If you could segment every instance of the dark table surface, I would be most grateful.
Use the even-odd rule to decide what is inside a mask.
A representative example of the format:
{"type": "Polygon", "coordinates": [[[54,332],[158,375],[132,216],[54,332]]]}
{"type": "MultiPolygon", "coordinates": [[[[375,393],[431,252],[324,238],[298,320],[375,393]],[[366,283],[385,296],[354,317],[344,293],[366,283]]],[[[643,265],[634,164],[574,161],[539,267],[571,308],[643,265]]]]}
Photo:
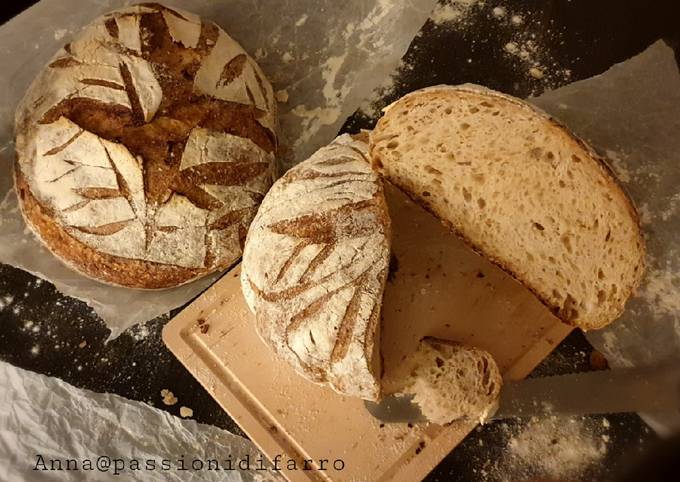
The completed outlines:
{"type": "MultiPolygon", "coordinates": [[[[523,97],[601,73],[614,64],[635,55],[660,38],[675,47],[680,36],[680,6],[677,1],[575,0],[498,0],[474,9],[457,28],[428,21],[410,46],[392,88],[385,91],[373,107],[378,107],[414,89],[434,84],[472,82],[523,97]],[[538,54],[546,75],[540,79],[528,74],[526,61],[506,53],[497,45],[510,39],[522,43],[531,40],[542,47],[538,54]],[[519,14],[524,22],[520,28],[510,22],[500,22],[493,14],[493,7],[503,6],[509,14],[519,14]]],[[[180,405],[192,407],[196,421],[218,426],[239,434],[241,430],[163,345],[160,334],[163,326],[176,311],[130,330],[108,344],[108,331],[100,319],[83,303],[63,296],[51,285],[13,267],[0,265],[0,359],[29,370],[60,378],[76,386],[99,392],[109,392],[145,402],[178,415],[180,405]],[[168,388],[181,401],[168,408],[161,401],[160,390],[168,388]]],[[[477,429],[429,475],[428,480],[453,481],[487,480],[486,469],[499,459],[511,432],[526,422],[514,421],[488,424],[477,429]]],[[[609,449],[603,462],[586,473],[583,480],[609,480],[655,440],[655,436],[636,414],[588,417],[591,423],[609,425],[609,449]]],[[[560,374],[591,369],[589,361],[592,349],[581,333],[574,331],[532,375],[560,374]]],[[[373,126],[376,117],[359,111],[345,123],[343,130],[352,131],[373,126]]],[[[35,2],[14,0],[0,5],[0,21],[6,21],[35,2]]]]}

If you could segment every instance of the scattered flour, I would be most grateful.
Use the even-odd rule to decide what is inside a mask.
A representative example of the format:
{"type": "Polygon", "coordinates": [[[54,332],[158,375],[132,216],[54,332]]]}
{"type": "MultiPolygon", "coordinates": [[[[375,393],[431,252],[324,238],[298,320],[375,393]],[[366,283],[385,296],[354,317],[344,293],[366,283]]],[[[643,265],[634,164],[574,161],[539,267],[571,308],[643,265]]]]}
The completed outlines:
{"type": "Polygon", "coordinates": [[[606,455],[607,449],[606,443],[609,439],[606,434],[600,435],[586,425],[582,419],[551,416],[544,419],[532,419],[522,432],[511,438],[508,444],[508,452],[517,464],[533,469],[537,476],[551,477],[557,479],[567,479],[578,478],[589,467],[594,465],[606,455]]]}
{"type": "Polygon", "coordinates": [[[150,332],[147,323],[143,323],[141,324],[135,325],[129,329],[129,333],[132,338],[136,341],[140,341],[144,340],[149,336],[150,332]]]}
{"type": "Polygon", "coordinates": [[[678,207],[680,207],[680,193],[675,193],[670,199],[668,203],[668,207],[660,214],[663,221],[668,221],[674,214],[678,212],[678,207]]]}
{"type": "Polygon", "coordinates": [[[497,6],[493,8],[492,13],[495,18],[502,18],[506,16],[507,12],[506,8],[501,6],[497,6]]]}
{"type": "MultiPolygon", "coordinates": [[[[542,45],[541,38],[546,35],[552,37],[549,44],[553,44],[560,40],[561,33],[548,28],[539,27],[534,33],[526,25],[530,19],[531,13],[526,11],[521,14],[510,11],[507,7],[498,5],[485,7],[491,18],[504,25],[509,37],[502,38],[501,48],[504,53],[516,59],[519,63],[518,68],[523,69],[528,77],[540,81],[546,87],[554,87],[570,81],[571,71],[563,67],[553,56],[549,48],[542,45]]],[[[430,19],[436,27],[461,29],[470,27],[473,14],[486,6],[486,2],[479,0],[447,0],[436,7],[430,19]]]]}
{"type": "Polygon", "coordinates": [[[0,311],[7,307],[11,305],[15,298],[11,295],[6,295],[0,298],[0,311]]]}
{"type": "Polygon", "coordinates": [[[58,41],[62,39],[69,33],[68,30],[64,29],[56,29],[54,33],[54,39],[58,41]]]}
{"type": "Polygon", "coordinates": [[[656,316],[667,314],[672,315],[677,315],[680,311],[680,272],[674,271],[670,269],[649,269],[646,275],[644,284],[640,290],[639,295],[649,305],[656,316]]]}
{"type": "Polygon", "coordinates": [[[633,177],[630,171],[622,160],[620,154],[615,151],[607,149],[605,152],[611,166],[615,172],[619,180],[624,183],[630,183],[633,177]]]}
{"type": "Polygon", "coordinates": [[[650,225],[653,223],[654,217],[647,203],[642,203],[637,205],[637,210],[640,217],[640,220],[643,225],[650,225]]]}
{"type": "Polygon", "coordinates": [[[456,23],[460,23],[465,21],[468,15],[475,7],[484,5],[484,0],[447,0],[446,2],[438,4],[433,11],[430,20],[437,26],[456,23]]]}
{"type": "MultiPolygon", "coordinates": [[[[498,6],[492,10],[492,16],[498,21],[510,26],[510,38],[501,45],[504,53],[515,58],[520,63],[519,67],[525,69],[528,76],[534,79],[542,81],[546,87],[553,87],[567,82],[571,76],[571,71],[562,67],[558,61],[553,57],[549,49],[543,46],[538,35],[527,28],[517,28],[525,24],[525,17],[518,14],[510,14],[506,8],[498,6]]],[[[544,35],[552,36],[551,44],[558,40],[561,34],[550,29],[541,28],[537,31],[544,35]]]]}
{"type": "Polygon", "coordinates": [[[294,58],[291,53],[287,51],[288,52],[283,53],[281,60],[285,63],[289,63],[293,61],[294,59],[294,58]]]}

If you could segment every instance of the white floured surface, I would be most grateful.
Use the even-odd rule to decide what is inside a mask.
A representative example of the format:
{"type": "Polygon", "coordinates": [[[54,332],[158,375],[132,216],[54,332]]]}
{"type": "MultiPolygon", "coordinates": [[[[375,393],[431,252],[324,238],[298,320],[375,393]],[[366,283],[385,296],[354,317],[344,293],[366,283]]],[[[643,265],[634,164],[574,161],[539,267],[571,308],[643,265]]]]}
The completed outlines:
{"type": "MultiPolygon", "coordinates": [[[[637,56],[613,67],[602,75],[566,86],[532,100],[538,105],[562,120],[581,136],[610,158],[612,167],[638,207],[646,238],[648,271],[636,296],[630,301],[622,317],[603,331],[588,333],[588,339],[607,356],[612,366],[624,366],[650,364],[670,358],[680,359],[680,226],[680,121],[677,114],[680,110],[680,77],[672,49],[659,41],[637,56]]],[[[656,428],[670,431],[672,427],[680,428],[680,416],[654,419],[656,428]]]]}
{"type": "MultiPolygon", "coordinates": [[[[164,3],[195,13],[218,24],[253,54],[276,90],[286,90],[289,102],[279,105],[283,143],[287,153],[286,167],[301,160],[334,138],[345,120],[393,70],[436,2],[432,0],[401,2],[397,0],[353,0],[345,2],[307,0],[289,3],[283,10],[277,0],[228,0],[217,2],[206,0],[169,0],[164,3]]],[[[62,293],[86,301],[108,325],[114,338],[128,327],[155,317],[187,302],[212,283],[214,276],[177,289],[148,293],[106,286],[77,275],[65,267],[43,248],[26,229],[17,207],[9,173],[14,159],[13,132],[14,109],[30,82],[59,48],[72,39],[82,27],[99,15],[132,2],[127,0],[44,0],[0,28],[0,60],[3,66],[3,75],[0,79],[0,198],[5,200],[0,205],[0,261],[23,269],[53,282],[62,293]]],[[[196,39],[186,32],[180,41],[192,44],[196,39]]]]}
{"type": "Polygon", "coordinates": [[[74,387],[58,379],[29,372],[0,361],[0,480],[16,482],[32,482],[48,480],[71,481],[108,481],[117,479],[128,481],[210,481],[241,482],[279,480],[273,471],[254,470],[248,471],[195,471],[161,470],[162,460],[168,460],[175,468],[181,458],[189,467],[194,459],[232,459],[235,465],[248,455],[252,468],[258,467],[254,462],[263,457],[251,441],[218,428],[178,418],[140,402],[131,401],[116,395],[96,393],[74,387]],[[92,460],[92,467],[97,467],[97,459],[102,456],[123,460],[128,469],[115,476],[113,463],[108,471],[93,470],[63,471],[56,472],[31,470],[39,463],[38,455],[42,455],[47,467],[51,466],[50,459],[76,459],[79,468],[84,467],[84,459],[92,460]],[[139,460],[141,467],[145,467],[147,460],[154,460],[157,470],[129,470],[132,459],[139,460]]]}
{"type": "Polygon", "coordinates": [[[521,468],[532,471],[536,476],[547,477],[557,480],[581,480],[585,470],[600,463],[606,454],[608,435],[600,435],[592,427],[592,422],[587,423],[585,418],[547,416],[549,417],[531,419],[527,426],[510,438],[507,447],[507,451],[503,461],[516,472],[521,468]]]}

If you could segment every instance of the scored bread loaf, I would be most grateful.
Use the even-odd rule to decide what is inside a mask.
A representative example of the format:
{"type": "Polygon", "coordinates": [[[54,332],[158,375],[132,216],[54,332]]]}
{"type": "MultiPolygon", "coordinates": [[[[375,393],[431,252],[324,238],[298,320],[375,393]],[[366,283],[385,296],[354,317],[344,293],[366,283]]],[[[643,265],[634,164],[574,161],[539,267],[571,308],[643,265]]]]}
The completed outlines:
{"type": "Polygon", "coordinates": [[[151,3],[120,9],[95,20],[76,39],[60,50],[31,86],[16,112],[16,149],[15,182],[20,204],[28,225],[59,259],[82,274],[111,284],[150,289],[175,286],[234,264],[240,258],[247,229],[273,179],[276,147],[276,106],[272,88],[255,61],[219,27],[187,12],[151,3]]]}
{"type": "Polygon", "coordinates": [[[242,263],[242,289],[248,305],[255,315],[257,330],[264,342],[309,380],[328,385],[340,393],[376,401],[380,395],[380,372],[379,335],[380,311],[390,256],[390,223],[381,182],[367,161],[367,144],[343,135],[288,172],[275,183],[265,198],[249,230],[242,263]]]}
{"type": "Polygon", "coordinates": [[[387,179],[429,210],[480,253],[490,259],[525,285],[563,321],[586,330],[603,327],[621,315],[627,300],[639,283],[644,271],[644,245],[635,208],[601,157],[556,121],[525,102],[481,87],[467,85],[458,87],[442,86],[424,89],[407,95],[388,107],[371,135],[370,152],[373,164],[387,179]]]}
{"type": "Polygon", "coordinates": [[[461,419],[478,421],[482,423],[497,410],[502,381],[498,367],[492,356],[486,351],[435,338],[425,337],[419,344],[417,350],[404,360],[408,373],[401,392],[414,395],[413,400],[420,408],[423,414],[429,421],[442,425],[461,419]]]}

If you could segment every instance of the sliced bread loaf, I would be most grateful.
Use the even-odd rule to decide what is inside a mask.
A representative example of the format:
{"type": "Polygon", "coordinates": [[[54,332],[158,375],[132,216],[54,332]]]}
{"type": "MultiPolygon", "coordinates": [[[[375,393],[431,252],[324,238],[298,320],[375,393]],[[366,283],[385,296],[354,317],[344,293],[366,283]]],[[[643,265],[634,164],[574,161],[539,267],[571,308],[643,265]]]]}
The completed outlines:
{"type": "Polygon", "coordinates": [[[386,178],[428,209],[473,247],[523,283],[562,320],[583,329],[601,328],[619,316],[628,298],[639,283],[644,269],[644,246],[635,208],[601,157],[556,121],[523,101],[480,87],[467,85],[458,87],[440,86],[413,92],[388,107],[371,136],[370,153],[373,164],[386,178]]]}
{"type": "Polygon", "coordinates": [[[366,144],[345,135],[315,153],[312,157],[293,168],[277,181],[264,199],[247,236],[242,265],[242,289],[247,302],[256,317],[256,327],[263,340],[279,355],[310,380],[327,384],[340,393],[375,401],[380,395],[379,323],[383,292],[389,263],[390,241],[390,222],[381,181],[368,162],[366,144]]]}
{"type": "Polygon", "coordinates": [[[414,353],[403,362],[409,367],[409,373],[402,391],[414,395],[414,402],[418,404],[424,416],[431,422],[443,425],[459,419],[474,420],[482,423],[497,410],[502,380],[499,370],[493,358],[488,352],[447,341],[428,337],[423,339],[414,353]]]}

